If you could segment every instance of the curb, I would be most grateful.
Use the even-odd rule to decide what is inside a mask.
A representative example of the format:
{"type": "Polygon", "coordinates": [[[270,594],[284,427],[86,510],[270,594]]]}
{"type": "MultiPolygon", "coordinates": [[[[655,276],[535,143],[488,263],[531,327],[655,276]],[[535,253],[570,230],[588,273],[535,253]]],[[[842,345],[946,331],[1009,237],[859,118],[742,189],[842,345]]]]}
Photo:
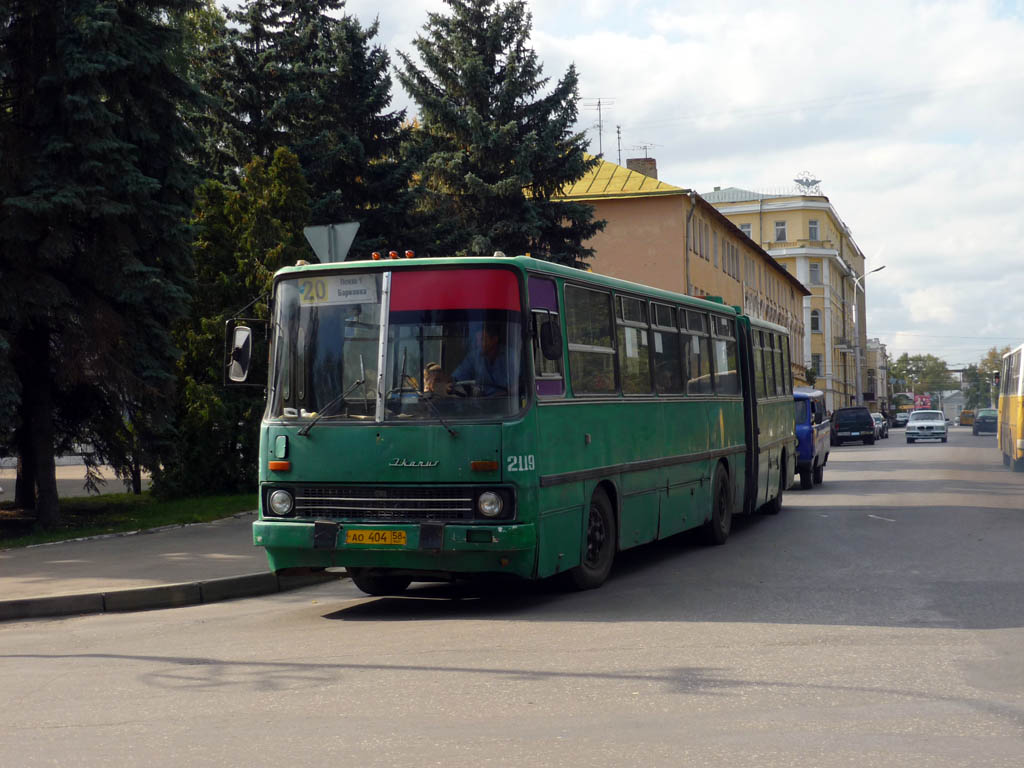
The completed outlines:
{"type": "Polygon", "coordinates": [[[100,592],[8,600],[0,600],[0,621],[109,612],[120,612],[180,607],[286,591],[344,578],[345,574],[299,568],[192,582],[100,592]]]}

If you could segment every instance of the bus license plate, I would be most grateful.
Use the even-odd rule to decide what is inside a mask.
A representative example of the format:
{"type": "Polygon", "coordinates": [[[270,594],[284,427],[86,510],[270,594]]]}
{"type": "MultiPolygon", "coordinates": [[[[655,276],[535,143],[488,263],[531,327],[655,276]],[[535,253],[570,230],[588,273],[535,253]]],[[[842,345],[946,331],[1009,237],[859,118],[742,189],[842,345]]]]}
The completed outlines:
{"type": "Polygon", "coordinates": [[[394,546],[405,546],[407,542],[407,535],[405,530],[384,530],[362,529],[357,530],[349,529],[346,533],[346,543],[351,544],[394,546]]]}

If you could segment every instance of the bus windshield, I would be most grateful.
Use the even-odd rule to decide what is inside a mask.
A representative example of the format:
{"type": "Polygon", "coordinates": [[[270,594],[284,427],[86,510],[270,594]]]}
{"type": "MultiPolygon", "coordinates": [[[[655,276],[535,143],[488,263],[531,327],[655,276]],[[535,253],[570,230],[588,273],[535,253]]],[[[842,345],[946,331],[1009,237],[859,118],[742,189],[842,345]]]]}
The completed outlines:
{"type": "Polygon", "coordinates": [[[271,398],[268,405],[271,418],[353,421],[375,420],[381,413],[383,421],[492,419],[510,416],[524,407],[523,394],[528,391],[524,376],[521,314],[518,281],[509,269],[474,269],[396,270],[392,272],[387,323],[382,316],[385,277],[383,271],[282,279],[277,286],[271,398]],[[386,326],[387,341],[381,358],[380,338],[386,326]],[[378,377],[378,366],[383,358],[384,377],[378,377]]]}

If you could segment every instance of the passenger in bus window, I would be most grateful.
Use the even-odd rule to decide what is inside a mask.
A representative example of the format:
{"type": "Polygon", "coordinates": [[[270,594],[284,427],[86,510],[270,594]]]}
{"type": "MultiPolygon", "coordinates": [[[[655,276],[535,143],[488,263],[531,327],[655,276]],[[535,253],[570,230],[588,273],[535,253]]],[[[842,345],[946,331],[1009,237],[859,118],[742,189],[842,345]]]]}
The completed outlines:
{"type": "Polygon", "coordinates": [[[452,377],[456,383],[467,381],[473,381],[481,394],[485,396],[508,394],[509,381],[506,357],[502,337],[502,328],[500,323],[487,322],[476,335],[476,345],[453,372],[452,377]]]}
{"type": "Polygon", "coordinates": [[[423,389],[424,393],[430,393],[436,397],[446,397],[452,392],[452,379],[437,362],[431,362],[426,365],[423,372],[423,389]]]}

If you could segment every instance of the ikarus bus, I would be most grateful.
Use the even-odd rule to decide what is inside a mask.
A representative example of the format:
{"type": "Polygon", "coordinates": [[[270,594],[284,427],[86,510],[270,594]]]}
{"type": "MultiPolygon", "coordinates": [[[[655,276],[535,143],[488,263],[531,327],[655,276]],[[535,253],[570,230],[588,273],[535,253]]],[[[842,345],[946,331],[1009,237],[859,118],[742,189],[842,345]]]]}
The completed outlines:
{"type": "MultiPolygon", "coordinates": [[[[617,552],[699,527],[714,545],[726,542],[736,513],[777,512],[794,471],[795,443],[788,334],[779,326],[748,318],[736,308],[524,257],[362,261],[283,268],[274,276],[267,406],[261,426],[258,520],[253,525],[254,544],[265,547],[271,569],[345,567],[360,590],[374,595],[399,593],[413,581],[446,580],[474,574],[503,573],[536,580],[561,574],[575,588],[596,588],[607,579],[617,552]]],[[[249,329],[238,326],[230,379],[245,381],[249,329]]]]}

